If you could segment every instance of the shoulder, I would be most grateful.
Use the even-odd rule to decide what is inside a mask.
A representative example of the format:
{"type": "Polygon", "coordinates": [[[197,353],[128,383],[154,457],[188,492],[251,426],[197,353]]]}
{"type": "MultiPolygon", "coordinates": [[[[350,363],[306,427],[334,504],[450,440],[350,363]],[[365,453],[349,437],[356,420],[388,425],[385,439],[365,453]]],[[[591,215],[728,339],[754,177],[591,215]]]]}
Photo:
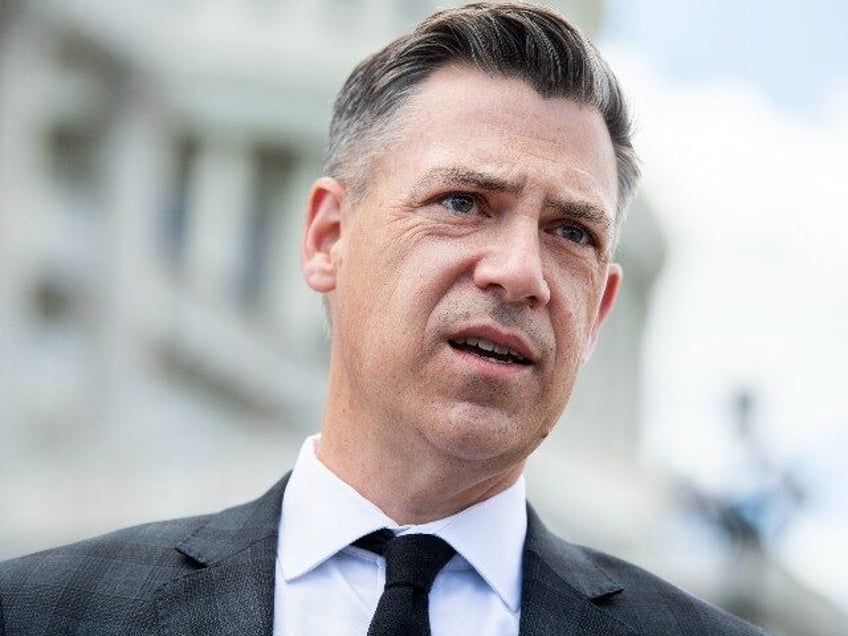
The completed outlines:
{"type": "Polygon", "coordinates": [[[195,529],[208,522],[210,515],[200,516],[138,525],[81,541],[0,562],[0,592],[37,580],[53,579],[57,577],[69,579],[85,575],[89,576],[98,570],[109,570],[154,562],[156,567],[171,568],[177,563],[168,558],[177,543],[195,529]]]}
{"type": "Polygon", "coordinates": [[[603,552],[584,547],[580,547],[591,560],[622,584],[622,593],[609,601],[617,606],[619,612],[628,616],[634,624],[651,625],[653,630],[658,622],[666,626],[669,634],[704,635],[730,634],[742,636],[765,636],[765,631],[685,591],[643,568],[603,552]]]}
{"type": "Polygon", "coordinates": [[[76,624],[80,620],[97,620],[99,615],[122,623],[138,625],[143,623],[142,615],[152,616],[147,606],[152,592],[163,583],[193,569],[191,561],[175,549],[180,540],[205,523],[209,517],[194,517],[184,519],[140,525],[83,541],[47,550],[0,563],[0,625],[5,625],[5,634],[51,633],[61,630],[62,625],[76,624]]]}
{"type": "Polygon", "coordinates": [[[544,579],[547,585],[553,585],[587,599],[593,606],[629,629],[628,633],[691,636],[766,636],[764,631],[682,590],[669,582],[634,564],[597,550],[569,543],[547,530],[531,509],[528,516],[528,537],[525,557],[530,563],[524,566],[535,568],[533,576],[544,579]]]}
{"type": "Polygon", "coordinates": [[[256,546],[273,557],[282,496],[287,480],[288,474],[259,499],[212,514],[138,525],[101,536],[0,563],[0,636],[61,633],[118,634],[129,636],[155,633],[157,593],[166,585],[235,555],[255,556],[256,546]]]}

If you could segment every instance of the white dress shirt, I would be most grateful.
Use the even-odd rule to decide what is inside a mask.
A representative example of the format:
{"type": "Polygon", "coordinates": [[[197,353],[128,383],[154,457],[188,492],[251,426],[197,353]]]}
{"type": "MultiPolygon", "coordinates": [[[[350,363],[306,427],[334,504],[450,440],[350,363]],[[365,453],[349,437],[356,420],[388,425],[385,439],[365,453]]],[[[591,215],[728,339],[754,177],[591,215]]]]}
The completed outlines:
{"type": "Polygon", "coordinates": [[[432,636],[502,636],[519,634],[522,553],[526,529],[525,486],[522,476],[513,486],[495,496],[447,518],[420,525],[400,526],[323,465],[314,453],[318,435],[305,440],[284,494],[277,552],[273,636],[365,636],[385,583],[385,559],[375,554],[349,545],[357,538],[384,527],[399,533],[436,533],[458,552],[437,576],[429,597],[432,636]]]}

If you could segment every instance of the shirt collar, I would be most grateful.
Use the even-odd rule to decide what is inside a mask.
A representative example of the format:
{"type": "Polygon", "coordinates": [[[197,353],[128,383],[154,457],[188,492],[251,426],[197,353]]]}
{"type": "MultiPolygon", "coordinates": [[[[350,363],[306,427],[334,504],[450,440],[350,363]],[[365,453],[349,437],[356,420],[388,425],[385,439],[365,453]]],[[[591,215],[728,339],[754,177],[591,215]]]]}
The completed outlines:
{"type": "Polygon", "coordinates": [[[520,605],[522,556],[527,524],[524,477],[503,492],[449,517],[417,526],[400,526],[321,463],[315,452],[315,444],[320,436],[314,435],[304,442],[284,494],[278,544],[278,552],[285,580],[290,581],[310,571],[364,535],[384,527],[400,533],[431,533],[442,537],[469,563],[512,611],[517,611],[520,605]]]}

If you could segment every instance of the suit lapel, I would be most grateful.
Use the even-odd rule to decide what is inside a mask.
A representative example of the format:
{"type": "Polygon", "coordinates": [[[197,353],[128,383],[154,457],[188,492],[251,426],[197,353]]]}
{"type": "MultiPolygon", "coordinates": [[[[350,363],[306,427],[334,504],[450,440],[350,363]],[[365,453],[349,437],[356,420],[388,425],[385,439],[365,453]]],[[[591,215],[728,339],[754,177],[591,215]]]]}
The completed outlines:
{"type": "Polygon", "coordinates": [[[621,592],[623,588],[596,564],[582,550],[559,539],[547,530],[528,505],[528,528],[524,552],[520,633],[526,636],[635,636],[638,632],[611,615],[603,606],[603,600],[621,592]]]}
{"type": "MultiPolygon", "coordinates": [[[[278,526],[284,489],[289,478],[289,473],[270,490],[256,501],[214,515],[176,547],[178,551],[195,563],[198,569],[161,587],[157,595],[157,608],[160,632],[164,636],[211,636],[236,633],[245,636],[272,636],[274,588],[278,526]]],[[[636,636],[638,632],[611,615],[603,606],[603,599],[622,592],[622,587],[578,548],[561,540],[547,530],[528,505],[528,527],[524,551],[520,634],[527,636],[636,636]]]]}
{"type": "Polygon", "coordinates": [[[289,474],[258,500],[217,514],[177,546],[177,550],[195,563],[198,569],[181,578],[164,585],[158,592],[157,605],[160,630],[163,635],[182,636],[212,636],[220,634],[238,634],[246,636],[272,636],[274,587],[278,525],[283,494],[289,474]]]}

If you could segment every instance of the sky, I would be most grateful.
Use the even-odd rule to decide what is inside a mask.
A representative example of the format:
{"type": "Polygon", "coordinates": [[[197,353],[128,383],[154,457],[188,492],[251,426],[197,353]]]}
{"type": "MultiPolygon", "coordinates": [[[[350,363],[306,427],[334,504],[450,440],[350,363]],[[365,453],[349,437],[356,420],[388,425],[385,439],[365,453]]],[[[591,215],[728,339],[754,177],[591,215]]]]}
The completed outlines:
{"type": "Polygon", "coordinates": [[[805,500],[774,539],[773,548],[798,575],[848,608],[848,584],[835,575],[848,569],[848,551],[843,546],[848,528],[848,339],[848,208],[848,3],[837,0],[778,1],[610,0],[600,44],[631,96],[637,121],[636,145],[643,160],[644,189],[665,234],[668,248],[666,267],[654,292],[654,312],[646,332],[645,454],[710,492],[727,494],[771,483],[777,473],[789,474],[805,494],[805,500]],[[753,445],[741,449],[733,424],[733,397],[743,390],[753,393],[753,445]],[[752,446],[769,470],[750,471],[752,446]]]}

